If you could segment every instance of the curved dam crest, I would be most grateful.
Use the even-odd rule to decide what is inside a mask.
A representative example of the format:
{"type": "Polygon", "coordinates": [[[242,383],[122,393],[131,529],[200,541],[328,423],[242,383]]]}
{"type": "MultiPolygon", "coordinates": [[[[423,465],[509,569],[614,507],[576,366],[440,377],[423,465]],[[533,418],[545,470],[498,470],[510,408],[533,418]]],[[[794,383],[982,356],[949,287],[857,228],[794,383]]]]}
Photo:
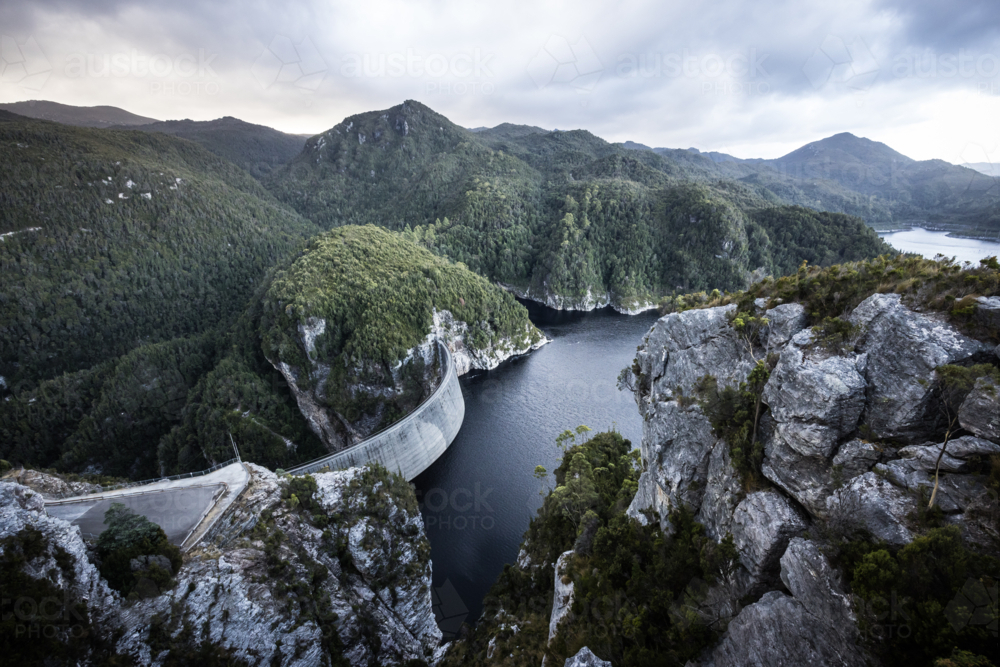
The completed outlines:
{"type": "Polygon", "coordinates": [[[454,360],[447,346],[439,342],[444,362],[441,384],[416,409],[384,430],[346,449],[287,470],[290,474],[308,474],[326,469],[337,470],[377,463],[411,481],[434,463],[448,448],[455,439],[464,421],[465,404],[454,360]]]}

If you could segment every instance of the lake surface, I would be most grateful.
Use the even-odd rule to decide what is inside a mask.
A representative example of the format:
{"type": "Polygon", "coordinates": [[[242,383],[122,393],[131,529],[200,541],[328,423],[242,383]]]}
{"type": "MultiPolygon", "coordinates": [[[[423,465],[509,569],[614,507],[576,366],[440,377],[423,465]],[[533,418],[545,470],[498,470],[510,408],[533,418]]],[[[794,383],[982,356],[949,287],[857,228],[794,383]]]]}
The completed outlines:
{"type": "Polygon", "coordinates": [[[948,257],[953,257],[960,262],[970,262],[977,266],[979,260],[989,256],[1000,256],[1000,241],[987,241],[972,239],[949,237],[946,232],[931,231],[920,228],[915,228],[911,230],[879,234],[886,242],[902,252],[919,254],[931,260],[939,253],[948,257]]]}
{"type": "Polygon", "coordinates": [[[473,624],[481,614],[482,600],[506,564],[515,562],[521,540],[541,501],[542,484],[533,475],[535,466],[543,465],[551,474],[561,458],[554,439],[563,431],[584,424],[599,432],[615,428],[637,448],[641,440],[641,419],[631,394],[617,391],[616,381],[619,370],[630,365],[643,336],[657,320],[655,311],[635,316],[620,315],[608,309],[587,313],[555,311],[533,303],[526,303],[531,319],[553,342],[524,357],[508,361],[494,371],[461,378],[466,410],[463,426],[447,452],[414,481],[431,547],[436,611],[445,634],[455,632],[463,621],[473,624]]]}

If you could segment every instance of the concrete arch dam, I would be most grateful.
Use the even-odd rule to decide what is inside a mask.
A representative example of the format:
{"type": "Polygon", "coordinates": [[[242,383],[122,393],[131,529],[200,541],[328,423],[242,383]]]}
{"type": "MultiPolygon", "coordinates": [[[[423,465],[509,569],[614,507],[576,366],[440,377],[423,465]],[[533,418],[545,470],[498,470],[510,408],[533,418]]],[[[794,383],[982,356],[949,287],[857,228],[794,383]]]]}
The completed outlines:
{"type": "MultiPolygon", "coordinates": [[[[113,502],[121,502],[164,528],[170,541],[186,551],[194,547],[244,490],[251,476],[238,459],[216,469],[103,492],[62,499],[45,500],[46,512],[80,527],[84,533],[95,536],[104,530],[103,514],[113,502]]],[[[293,474],[305,474],[319,471],[345,469],[376,462],[411,481],[433,463],[453,442],[464,421],[465,404],[454,361],[446,346],[440,343],[443,355],[442,380],[438,387],[413,411],[401,420],[352,447],[307,463],[288,471],[293,474]]]]}
{"type": "Polygon", "coordinates": [[[405,417],[383,430],[348,448],[288,470],[292,474],[308,474],[326,469],[337,470],[377,463],[411,481],[438,459],[455,439],[463,423],[465,412],[465,404],[454,360],[446,345],[439,342],[443,363],[441,384],[419,406],[405,417]]]}

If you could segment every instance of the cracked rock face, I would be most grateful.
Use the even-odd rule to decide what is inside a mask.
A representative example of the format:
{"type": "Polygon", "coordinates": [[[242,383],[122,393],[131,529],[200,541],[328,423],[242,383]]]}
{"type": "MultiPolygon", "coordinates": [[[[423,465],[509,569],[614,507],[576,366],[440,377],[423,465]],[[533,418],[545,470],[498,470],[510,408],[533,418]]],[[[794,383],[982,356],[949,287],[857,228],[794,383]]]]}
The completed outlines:
{"type": "MultiPolygon", "coordinates": [[[[934,370],[941,365],[993,362],[993,347],[962,334],[938,315],[910,311],[895,294],[875,294],[861,303],[847,319],[861,328],[857,343],[828,348],[807,326],[806,310],[799,304],[784,304],[763,312],[770,322],[761,333],[761,345],[778,357],[761,397],[767,409],[759,418],[757,437],[765,452],[761,472],[775,487],[764,490],[746,489],[732,465],[730,444],[716,438],[702,408],[692,402],[694,384],[706,373],[716,377],[719,386],[735,386],[746,378],[754,359],[728,321],[733,306],[672,314],[661,318],[642,342],[633,371],[637,404],[644,419],[642,453],[645,468],[628,514],[644,522],[650,509],[661,513],[661,530],[673,530],[662,515],[681,504],[689,506],[709,537],[719,542],[731,532],[740,563],[728,598],[731,607],[748,592],[765,595],[737,615],[707,665],[863,665],[855,621],[837,575],[815,545],[799,537],[815,522],[846,535],[860,530],[897,548],[913,540],[919,494],[929,495],[942,442],[934,370]]],[[[992,545],[996,502],[987,495],[982,463],[1000,452],[1000,387],[981,377],[959,411],[960,425],[972,434],[951,439],[942,460],[936,503],[973,544],[992,545]]]]}
{"type": "Polygon", "coordinates": [[[864,653],[857,647],[859,636],[849,600],[835,571],[813,543],[800,538],[794,538],[781,558],[781,577],[792,596],[775,591],[765,594],[759,601],[743,610],[732,622],[712,657],[715,667],[781,666],[824,665],[862,666],[866,664],[864,653]]]}
{"type": "MultiPolygon", "coordinates": [[[[86,620],[82,619],[66,607],[59,605],[58,622],[53,623],[44,618],[40,621],[68,643],[75,633],[83,632],[80,624],[88,620],[95,637],[89,642],[91,650],[100,642],[109,646],[117,626],[117,610],[122,602],[120,596],[111,590],[87,556],[87,549],[77,528],[64,521],[45,515],[42,495],[11,481],[0,482],[0,541],[16,536],[27,529],[39,531],[45,544],[43,552],[27,561],[23,567],[23,572],[32,579],[49,581],[64,597],[58,602],[82,603],[86,610],[86,620]]],[[[39,623],[25,607],[17,604],[17,592],[8,588],[8,582],[3,582],[3,598],[13,598],[18,622],[29,627],[39,623]]],[[[4,614],[10,613],[5,602],[4,614]]],[[[44,604],[44,601],[30,601],[35,604],[44,604]]]]}
{"type": "Polygon", "coordinates": [[[435,310],[433,314],[433,326],[429,337],[442,341],[449,348],[456,366],[457,373],[460,377],[472,370],[491,370],[507,359],[525,354],[539,348],[548,341],[543,338],[534,344],[530,343],[530,331],[526,331],[525,342],[521,343],[504,338],[497,341],[480,350],[474,349],[466,343],[468,323],[455,319],[450,310],[435,310]]]}
{"type": "Polygon", "coordinates": [[[754,364],[753,359],[736,332],[729,324],[728,318],[735,305],[673,313],[659,319],[644,339],[636,358],[639,369],[650,389],[649,397],[644,401],[639,399],[640,411],[645,415],[649,405],[665,397],[672,398],[679,387],[687,397],[694,394],[693,388],[698,379],[707,374],[714,374],[721,384],[736,384],[746,379],[754,364]]]}
{"type": "Polygon", "coordinates": [[[851,323],[864,327],[864,335],[859,346],[861,351],[870,353],[865,376],[869,389],[865,418],[876,437],[914,442],[924,436],[937,414],[932,404],[934,369],[944,364],[964,364],[989,358],[992,347],[963,335],[950,325],[926,315],[914,312],[902,305],[900,294],[875,294],[863,301],[850,316],[851,323]]]}
{"type": "Polygon", "coordinates": [[[883,541],[895,546],[903,546],[913,540],[913,535],[908,526],[908,516],[916,511],[916,501],[912,496],[893,484],[886,478],[873,472],[868,472],[853,479],[845,487],[834,492],[827,500],[827,511],[848,524],[868,531],[876,541],[883,541]]]}
{"type": "Polygon", "coordinates": [[[640,482],[642,493],[633,500],[630,510],[635,517],[643,510],[659,511],[661,522],[665,522],[670,511],[681,504],[697,509],[700,505],[708,473],[709,458],[716,441],[708,420],[697,406],[683,408],[676,401],[660,402],[649,409],[650,418],[643,422],[642,457],[649,465],[640,482]]]}
{"type": "Polygon", "coordinates": [[[702,503],[696,520],[705,526],[707,534],[717,541],[721,541],[727,533],[733,533],[733,522],[736,508],[742,497],[742,486],[739,476],[732,466],[728,443],[719,440],[714,446],[711,452],[706,485],[702,503]]]}
{"type": "Polygon", "coordinates": [[[764,315],[768,320],[766,331],[766,351],[770,353],[780,351],[792,338],[806,327],[807,321],[807,314],[804,306],[798,303],[780,304],[772,309],[766,311],[764,315]]]}
{"type": "Polygon", "coordinates": [[[983,438],[1000,444],[1000,387],[991,378],[979,378],[973,389],[959,409],[959,419],[962,427],[983,438]]]}
{"type": "Polygon", "coordinates": [[[856,429],[859,418],[864,408],[866,383],[862,375],[866,366],[867,355],[843,357],[813,347],[812,331],[802,331],[794,336],[781,352],[779,360],[764,389],[763,400],[769,406],[773,425],[765,442],[764,474],[815,514],[823,512],[831,487],[828,471],[833,454],[842,438],[856,429]]]}
{"type": "Polygon", "coordinates": [[[733,516],[732,533],[741,563],[755,580],[762,580],[771,574],[777,572],[779,560],[792,537],[798,535],[808,527],[806,517],[783,496],[773,491],[763,491],[750,494],[737,506],[733,516]]]}
{"type": "Polygon", "coordinates": [[[418,379],[426,397],[441,383],[438,371],[442,362],[437,341],[444,343],[451,353],[459,376],[474,370],[492,370],[505,360],[537,349],[547,342],[529,323],[521,340],[498,338],[482,349],[476,349],[468,343],[469,323],[455,319],[450,311],[433,309],[431,329],[422,343],[408,350],[404,358],[391,367],[363,360],[346,372],[346,387],[330,387],[327,383],[334,368],[317,353],[317,340],[327,331],[324,318],[310,317],[298,326],[296,340],[307,361],[304,367],[295,366],[277,358],[268,360],[284,378],[310,428],[332,452],[339,451],[368,437],[382,425],[385,405],[379,402],[374,412],[352,420],[334,409],[328,396],[329,391],[344,391],[354,398],[361,395],[392,401],[404,396],[407,390],[403,372],[415,362],[424,374],[418,379]]]}

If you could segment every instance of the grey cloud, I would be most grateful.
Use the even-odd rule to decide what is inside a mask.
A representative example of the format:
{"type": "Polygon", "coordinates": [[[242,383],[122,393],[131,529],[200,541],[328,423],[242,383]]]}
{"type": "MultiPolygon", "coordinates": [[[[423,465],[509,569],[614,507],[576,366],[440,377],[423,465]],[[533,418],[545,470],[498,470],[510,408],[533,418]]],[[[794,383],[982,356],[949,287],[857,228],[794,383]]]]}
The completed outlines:
{"type": "MultiPolygon", "coordinates": [[[[672,3],[650,0],[620,5],[584,0],[562,10],[543,2],[513,0],[502,5],[431,1],[301,2],[290,4],[180,1],[168,4],[119,1],[41,0],[6,4],[0,9],[0,31],[21,41],[34,35],[54,67],[40,98],[49,93],[70,104],[114,104],[150,116],[207,118],[232,115],[294,131],[322,131],[351,114],[416,98],[464,125],[491,125],[506,121],[566,129],[581,126],[612,140],[634,139],[649,144],[712,149],[728,146],[794,145],[819,138],[815,133],[897,126],[903,110],[952,91],[963,93],[990,79],[986,71],[967,77],[899,71],[899,59],[929,50],[947,54],[966,47],[986,54],[999,48],[1000,5],[994,2],[919,2],[883,0],[849,4],[807,1],[672,3]],[[64,65],[71,54],[113,54],[134,49],[144,55],[210,54],[217,95],[158,96],[150,78],[67,78],[64,65]],[[479,53],[489,64],[478,76],[448,69],[479,53]],[[417,57],[418,69],[389,70],[389,58],[417,57]],[[368,57],[373,68],[351,72],[351,59],[368,57]],[[586,43],[591,52],[574,54],[572,46],[586,43]],[[444,70],[429,76],[427,69],[443,64],[444,70]]],[[[27,92],[0,82],[0,99],[26,99],[27,92]]]]}

